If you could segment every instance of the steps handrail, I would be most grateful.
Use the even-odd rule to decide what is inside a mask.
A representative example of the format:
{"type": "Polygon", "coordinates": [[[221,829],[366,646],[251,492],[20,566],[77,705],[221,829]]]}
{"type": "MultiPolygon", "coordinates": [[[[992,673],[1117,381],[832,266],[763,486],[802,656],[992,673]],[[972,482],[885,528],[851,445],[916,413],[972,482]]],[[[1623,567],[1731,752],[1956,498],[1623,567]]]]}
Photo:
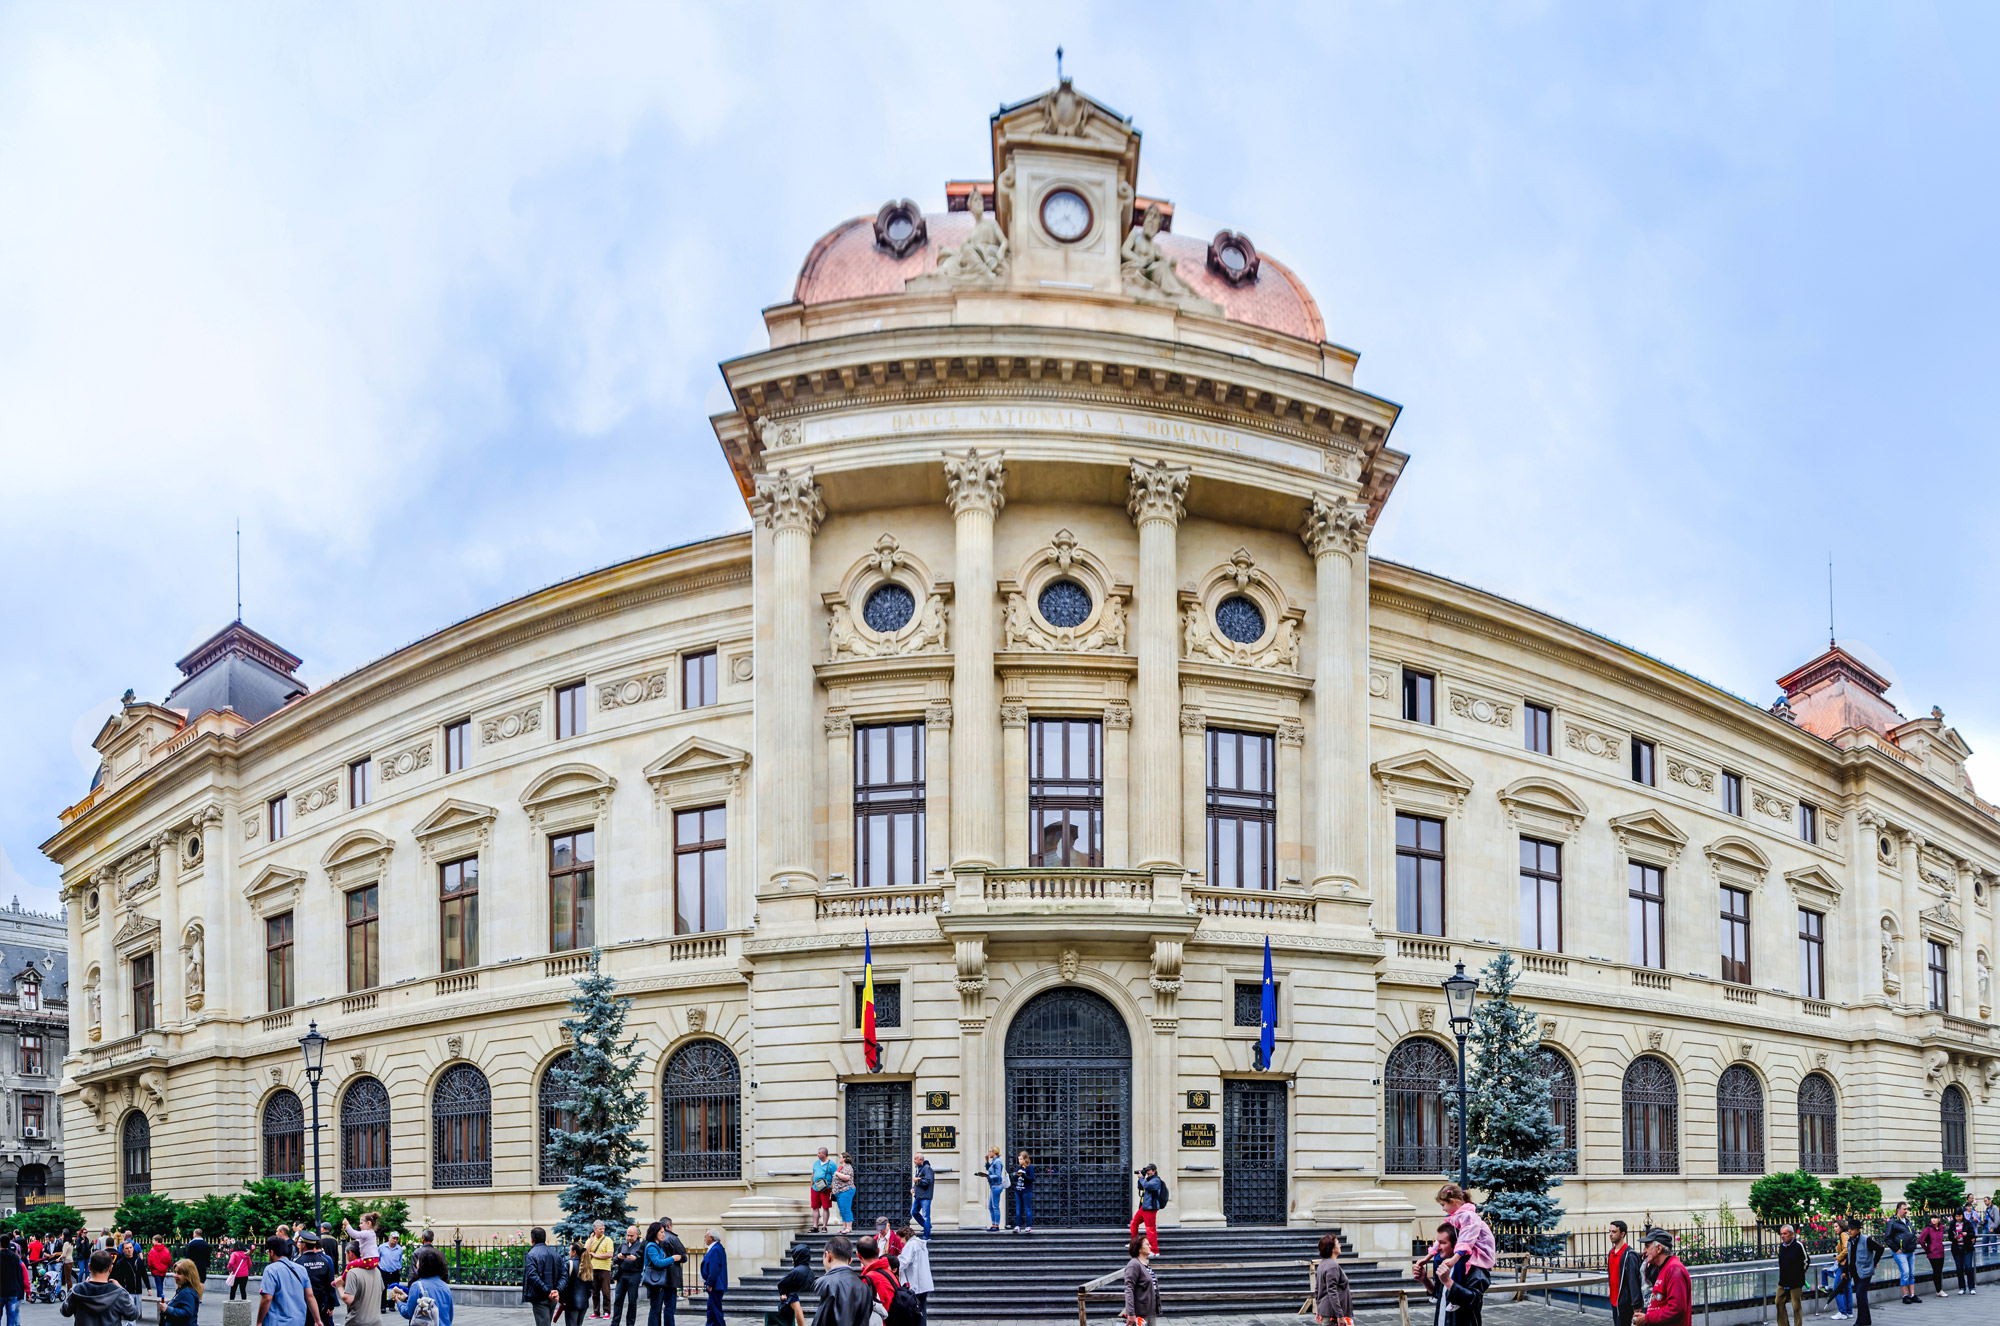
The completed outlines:
{"type": "MultiPolygon", "coordinates": [[[[1162,1289],[1157,1292],[1163,1305],[1170,1300],[1183,1303],[1260,1300],[1291,1302],[1296,1291],[1272,1290],[1231,1291],[1162,1289]]],[[[1403,1323],[1409,1323],[1409,1298],[1424,1291],[1416,1282],[1388,1286],[1354,1286],[1350,1291],[1351,1299],[1396,1299],[1403,1323]]],[[[1111,1289],[1111,1282],[1123,1280],[1123,1267],[1077,1286],[1078,1326],[1088,1326],[1088,1299],[1093,1295],[1123,1294],[1122,1288],[1111,1289]]],[[[1516,1282],[1507,1287],[1532,1291],[1600,1286],[1605,1282],[1601,1272],[1573,1276],[1516,1282]]],[[[1178,1264],[1181,1269],[1259,1269],[1298,1265],[1309,1269],[1307,1296],[1311,1294],[1310,1271],[1317,1259],[1289,1259],[1281,1262],[1178,1264]]]]}

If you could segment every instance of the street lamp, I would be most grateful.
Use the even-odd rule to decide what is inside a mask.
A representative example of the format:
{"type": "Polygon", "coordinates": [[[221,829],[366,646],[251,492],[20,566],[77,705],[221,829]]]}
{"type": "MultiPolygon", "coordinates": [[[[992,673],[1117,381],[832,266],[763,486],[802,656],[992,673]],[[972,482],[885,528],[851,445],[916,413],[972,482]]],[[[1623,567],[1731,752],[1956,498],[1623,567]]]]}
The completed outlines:
{"type": "Polygon", "coordinates": [[[309,1023],[309,1031],[300,1041],[305,1063],[305,1071],[312,1098],[312,1125],[314,1201],[313,1234],[318,1237],[321,1223],[321,1177],[319,1131],[318,1094],[324,1067],[324,1054],[329,1038],[318,1032],[316,1020],[309,1023]]]}
{"type": "Polygon", "coordinates": [[[1478,988],[1477,979],[1465,974],[1464,965],[1461,961],[1456,964],[1455,974],[1442,980],[1451,1027],[1458,1045],[1458,1116],[1459,1185],[1463,1190],[1469,1186],[1469,1173],[1467,1149],[1467,1130],[1466,1041],[1471,1029],[1473,1008],[1478,988]]]}

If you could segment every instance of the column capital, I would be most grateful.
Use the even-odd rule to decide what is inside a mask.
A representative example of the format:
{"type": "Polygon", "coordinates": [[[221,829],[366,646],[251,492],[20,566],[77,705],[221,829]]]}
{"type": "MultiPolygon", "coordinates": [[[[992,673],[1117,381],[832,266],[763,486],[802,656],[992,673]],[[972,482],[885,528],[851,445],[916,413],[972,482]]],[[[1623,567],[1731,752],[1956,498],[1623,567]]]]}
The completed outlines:
{"type": "Polygon", "coordinates": [[[943,460],[949,504],[954,517],[970,509],[996,517],[1004,506],[1006,470],[1000,453],[990,452],[982,455],[977,449],[971,449],[961,455],[945,454],[943,460]]]}
{"type": "Polygon", "coordinates": [[[781,468],[777,472],[758,475],[755,481],[755,496],[758,518],[767,529],[780,530],[795,529],[813,535],[825,518],[826,510],[820,488],[808,468],[795,475],[781,468]]]}
{"type": "Polygon", "coordinates": [[[1196,706],[1183,704],[1179,710],[1179,730],[1184,735],[1201,735],[1206,731],[1207,725],[1206,715],[1203,710],[1196,706]]]}
{"type": "Polygon", "coordinates": [[[1147,463],[1135,458],[1130,461],[1128,512],[1136,526],[1157,520],[1178,524],[1185,514],[1183,501],[1191,475],[1190,467],[1172,465],[1164,461],[1147,463]]]}
{"type": "Polygon", "coordinates": [[[1300,530],[1300,536],[1310,554],[1316,558],[1332,553],[1360,554],[1365,548],[1368,535],[1365,506],[1336,497],[1314,494],[1310,510],[1300,530]]]}
{"type": "Polygon", "coordinates": [[[944,729],[948,729],[952,726],[953,707],[950,701],[931,701],[926,707],[924,720],[927,726],[944,729]]]}
{"type": "Polygon", "coordinates": [[[1106,730],[1129,730],[1132,725],[1132,710],[1128,701],[1110,701],[1105,706],[1103,720],[1106,730]]]}

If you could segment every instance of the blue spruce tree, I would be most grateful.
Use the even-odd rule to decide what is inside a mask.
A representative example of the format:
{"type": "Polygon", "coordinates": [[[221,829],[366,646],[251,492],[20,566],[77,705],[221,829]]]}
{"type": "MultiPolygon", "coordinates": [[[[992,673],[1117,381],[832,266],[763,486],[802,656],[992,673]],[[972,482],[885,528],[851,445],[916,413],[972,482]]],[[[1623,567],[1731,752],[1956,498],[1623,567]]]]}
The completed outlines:
{"type": "Polygon", "coordinates": [[[645,1113],[645,1093],[635,1086],[641,1068],[635,1038],[623,1038],[631,1000],[616,995],[616,981],[600,971],[598,950],[592,950],[589,970],[577,978],[571,1016],[562,1023],[573,1048],[549,1071],[554,1085],[566,1102],[568,1129],[551,1129],[548,1162],[569,1176],[569,1185],[558,1199],[566,1217],[555,1227],[561,1238],[587,1237],[594,1221],[603,1220],[608,1230],[621,1230],[628,1222],[630,1173],[648,1149],[638,1130],[645,1113]]]}
{"type": "Polygon", "coordinates": [[[1474,1015],[1468,1069],[1472,1075],[1467,1105],[1468,1175],[1484,1219],[1499,1232],[1501,1250],[1546,1254],[1561,1250],[1552,1233],[1564,1214],[1551,1192],[1561,1181],[1557,1173],[1570,1167],[1574,1158],[1567,1152],[1550,1103],[1549,1085],[1539,1063],[1540,1037],[1536,1015],[1513,1000],[1518,968],[1510,953],[1503,951],[1483,970],[1482,997],[1474,1015]]]}

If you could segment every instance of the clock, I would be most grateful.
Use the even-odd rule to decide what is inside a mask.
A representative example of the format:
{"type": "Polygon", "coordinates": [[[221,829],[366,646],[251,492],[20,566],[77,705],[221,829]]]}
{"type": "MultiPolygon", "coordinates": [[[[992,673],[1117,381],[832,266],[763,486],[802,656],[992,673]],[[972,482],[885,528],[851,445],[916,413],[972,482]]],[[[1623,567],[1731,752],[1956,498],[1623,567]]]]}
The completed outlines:
{"type": "Polygon", "coordinates": [[[1058,188],[1046,195],[1041,206],[1041,219],[1044,228],[1051,237],[1063,243],[1073,243],[1083,238],[1091,229],[1093,216],[1091,206],[1079,192],[1069,188],[1058,188]]]}

